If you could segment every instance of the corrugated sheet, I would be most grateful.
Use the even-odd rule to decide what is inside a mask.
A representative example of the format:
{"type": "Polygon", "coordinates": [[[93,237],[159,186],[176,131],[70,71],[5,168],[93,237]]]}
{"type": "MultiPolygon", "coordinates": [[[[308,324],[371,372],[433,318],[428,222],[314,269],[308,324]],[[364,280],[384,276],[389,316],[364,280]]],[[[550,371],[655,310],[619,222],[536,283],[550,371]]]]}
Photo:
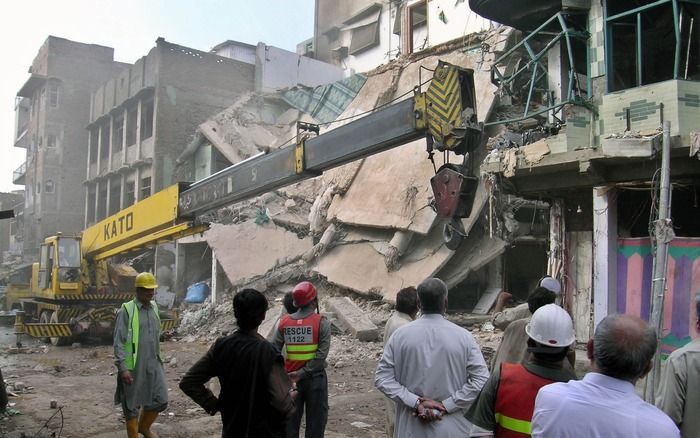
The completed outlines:
{"type": "Polygon", "coordinates": [[[313,88],[299,88],[288,91],[283,94],[283,100],[292,106],[302,111],[311,115],[314,119],[320,123],[326,123],[335,120],[345,109],[355,97],[367,80],[366,76],[362,74],[356,74],[343,80],[329,84],[313,88]]]}

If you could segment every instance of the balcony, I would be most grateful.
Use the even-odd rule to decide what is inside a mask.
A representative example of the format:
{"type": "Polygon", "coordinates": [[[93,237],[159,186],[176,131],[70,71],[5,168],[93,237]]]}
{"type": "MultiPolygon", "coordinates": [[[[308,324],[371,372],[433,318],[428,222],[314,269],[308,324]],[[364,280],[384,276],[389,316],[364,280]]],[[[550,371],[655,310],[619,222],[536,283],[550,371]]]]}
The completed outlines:
{"type": "Polygon", "coordinates": [[[24,185],[25,183],[26,167],[26,162],[24,162],[21,166],[14,171],[13,172],[13,183],[17,185],[24,185]]]}

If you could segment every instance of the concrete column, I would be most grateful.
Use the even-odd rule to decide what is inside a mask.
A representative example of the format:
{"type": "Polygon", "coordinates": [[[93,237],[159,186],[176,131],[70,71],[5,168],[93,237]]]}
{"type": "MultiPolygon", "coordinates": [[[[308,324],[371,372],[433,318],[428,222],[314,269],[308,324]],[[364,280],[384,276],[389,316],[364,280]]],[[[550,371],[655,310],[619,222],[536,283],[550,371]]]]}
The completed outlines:
{"type": "Polygon", "coordinates": [[[211,284],[211,302],[216,305],[219,285],[219,266],[218,261],[216,256],[216,252],[212,247],[212,261],[211,284]]]}
{"type": "Polygon", "coordinates": [[[110,210],[111,202],[111,188],[112,182],[111,178],[107,178],[106,181],[107,188],[106,193],[106,202],[105,200],[106,208],[106,216],[104,217],[109,217],[111,214],[110,210]]]}
{"type": "Polygon", "coordinates": [[[616,312],[617,252],[617,210],[615,188],[608,186],[593,187],[593,255],[594,263],[593,270],[594,310],[594,328],[606,315],[616,312]]]}
{"type": "MultiPolygon", "coordinates": [[[[89,184],[85,184],[87,185],[84,185],[85,191],[85,198],[84,219],[84,224],[83,229],[87,228],[88,222],[88,217],[89,195],[89,184]]],[[[89,163],[89,159],[88,157],[88,161],[89,163]]]]}
{"type": "Polygon", "coordinates": [[[142,106],[142,102],[140,99],[137,104],[136,128],[136,135],[137,155],[136,159],[138,160],[142,158],[141,143],[141,122],[142,106]]]}
{"type": "Polygon", "coordinates": [[[176,302],[181,302],[184,298],[186,285],[184,280],[187,263],[186,254],[186,245],[176,241],[175,254],[175,260],[174,287],[174,291],[176,294],[176,302]]]}
{"type": "Polygon", "coordinates": [[[123,118],[122,127],[123,131],[122,140],[122,165],[125,165],[127,162],[127,140],[126,142],[127,136],[127,128],[128,112],[127,108],[124,108],[123,113],[123,118]]]}
{"type": "Polygon", "coordinates": [[[97,151],[96,168],[96,175],[100,174],[101,152],[102,147],[101,142],[102,144],[102,126],[98,126],[98,133],[97,138],[98,142],[96,150],[97,151]]]}
{"type": "Polygon", "coordinates": [[[108,152],[108,171],[112,171],[113,170],[112,163],[113,147],[114,147],[113,143],[114,135],[114,117],[110,115],[109,121],[109,125],[110,129],[109,129],[108,152]]]}

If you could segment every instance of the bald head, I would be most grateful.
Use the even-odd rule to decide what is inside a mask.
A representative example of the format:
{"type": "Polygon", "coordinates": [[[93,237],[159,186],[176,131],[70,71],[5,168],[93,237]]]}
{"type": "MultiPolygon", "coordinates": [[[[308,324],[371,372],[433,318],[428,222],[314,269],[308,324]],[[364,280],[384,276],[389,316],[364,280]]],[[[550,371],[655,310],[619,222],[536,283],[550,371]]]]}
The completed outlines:
{"type": "Polygon", "coordinates": [[[646,373],[657,346],[657,338],[653,329],[643,320],[635,316],[615,314],[608,316],[601,321],[596,329],[593,341],[593,362],[600,373],[623,380],[634,381],[646,373]]]}

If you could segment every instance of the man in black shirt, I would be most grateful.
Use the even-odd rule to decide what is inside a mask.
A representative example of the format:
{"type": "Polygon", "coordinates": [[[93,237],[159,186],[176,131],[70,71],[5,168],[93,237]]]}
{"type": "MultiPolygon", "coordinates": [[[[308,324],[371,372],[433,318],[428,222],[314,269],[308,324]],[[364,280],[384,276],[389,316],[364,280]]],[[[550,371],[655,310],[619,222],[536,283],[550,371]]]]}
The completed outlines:
{"type": "Polygon", "coordinates": [[[245,289],[234,296],[233,304],[238,330],[231,335],[218,339],[205,355],[194,364],[180,382],[180,389],[211,415],[221,411],[223,427],[222,438],[242,437],[253,438],[285,438],[285,421],[293,412],[292,384],[285,371],[283,358],[274,347],[257,333],[257,329],[264,319],[268,304],[264,295],[253,289],[245,289]],[[221,388],[218,398],[204,385],[213,377],[218,377],[221,388]]]}

